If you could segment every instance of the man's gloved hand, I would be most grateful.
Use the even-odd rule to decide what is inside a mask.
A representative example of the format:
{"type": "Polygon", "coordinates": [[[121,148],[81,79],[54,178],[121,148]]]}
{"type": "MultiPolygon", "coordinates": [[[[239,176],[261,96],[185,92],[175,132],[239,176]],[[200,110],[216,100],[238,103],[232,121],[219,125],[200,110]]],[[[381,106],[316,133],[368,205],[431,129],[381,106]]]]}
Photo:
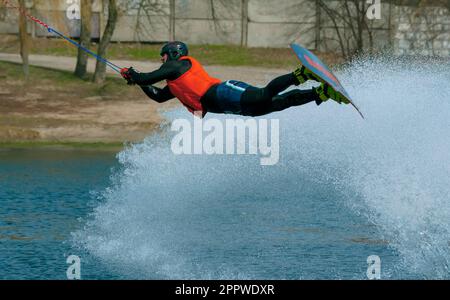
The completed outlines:
{"type": "Polygon", "coordinates": [[[134,85],[135,83],[133,79],[133,74],[137,72],[131,67],[129,68],[125,68],[121,69],[120,74],[121,72],[122,77],[126,80],[128,85],[134,85]]]}

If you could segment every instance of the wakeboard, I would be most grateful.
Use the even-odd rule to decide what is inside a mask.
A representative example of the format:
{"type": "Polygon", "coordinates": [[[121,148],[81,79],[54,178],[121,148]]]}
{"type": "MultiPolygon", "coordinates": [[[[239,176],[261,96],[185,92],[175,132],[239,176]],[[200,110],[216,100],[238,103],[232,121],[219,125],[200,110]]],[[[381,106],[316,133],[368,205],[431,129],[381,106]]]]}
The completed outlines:
{"type": "Polygon", "coordinates": [[[354,104],[349,95],[342,85],[336,77],[326,65],[316,56],[311,52],[305,48],[297,44],[290,44],[292,49],[302,65],[307,69],[313,73],[319,78],[322,83],[326,83],[330,85],[333,89],[348,101],[357,111],[364,120],[364,117],[358,107],[354,104]]]}

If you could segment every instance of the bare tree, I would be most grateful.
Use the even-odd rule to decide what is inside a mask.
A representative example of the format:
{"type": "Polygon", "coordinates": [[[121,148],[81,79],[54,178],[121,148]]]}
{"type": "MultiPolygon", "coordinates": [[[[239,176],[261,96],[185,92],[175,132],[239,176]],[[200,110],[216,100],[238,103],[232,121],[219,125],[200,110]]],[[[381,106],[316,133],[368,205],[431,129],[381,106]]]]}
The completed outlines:
{"type": "MultiPolygon", "coordinates": [[[[23,65],[23,69],[26,80],[28,80],[29,74],[29,51],[30,53],[29,46],[29,37],[27,31],[27,23],[26,16],[23,14],[19,14],[19,26],[20,48],[20,54],[22,59],[23,65]]],[[[25,1],[26,0],[19,0],[19,5],[21,10],[24,11],[26,10],[25,1]]]]}
{"type": "MultiPolygon", "coordinates": [[[[98,53],[100,56],[104,56],[111,41],[111,39],[115,29],[118,17],[118,10],[116,0],[108,0],[108,20],[102,37],[98,47],[98,53]]],[[[106,74],[106,65],[98,60],[96,66],[94,77],[94,82],[99,83],[103,83],[105,79],[106,74]]],[[[103,1],[106,3],[106,0],[103,1]]]]}
{"type": "MultiPolygon", "coordinates": [[[[336,34],[333,38],[328,37],[328,38],[337,42],[344,58],[348,59],[355,54],[367,50],[372,51],[374,45],[373,42],[373,30],[371,26],[372,21],[366,17],[370,4],[365,1],[355,0],[345,0],[333,3],[338,5],[331,6],[326,0],[316,0],[318,6],[324,11],[327,18],[331,21],[336,34]]],[[[327,41],[321,40],[322,43],[327,41]]]]}
{"type": "Polygon", "coordinates": [[[248,5],[248,0],[242,0],[241,5],[241,40],[240,45],[245,48],[248,44],[248,26],[249,20],[248,9],[249,3],[248,5]]]}
{"type": "MultiPolygon", "coordinates": [[[[81,21],[80,43],[84,48],[89,48],[90,43],[91,39],[91,28],[92,6],[92,0],[80,0],[81,21]]],[[[88,55],[84,50],[78,49],[78,53],[77,62],[74,75],[83,79],[87,72],[88,55]]]]}
{"type": "Polygon", "coordinates": [[[7,14],[6,6],[0,6],[0,21],[2,21],[6,20],[7,14]]]}

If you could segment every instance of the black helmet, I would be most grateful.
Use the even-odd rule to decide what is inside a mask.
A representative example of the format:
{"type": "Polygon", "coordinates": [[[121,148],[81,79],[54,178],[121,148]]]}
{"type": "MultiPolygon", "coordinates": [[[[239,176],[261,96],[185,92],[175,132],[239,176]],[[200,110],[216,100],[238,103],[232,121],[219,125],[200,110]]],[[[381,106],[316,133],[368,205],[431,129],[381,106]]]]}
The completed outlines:
{"type": "Polygon", "coordinates": [[[169,55],[168,56],[168,60],[178,60],[180,57],[189,55],[188,54],[188,48],[186,44],[182,42],[178,41],[172,41],[174,42],[169,42],[167,43],[162,47],[160,55],[162,56],[165,54],[169,55]]]}

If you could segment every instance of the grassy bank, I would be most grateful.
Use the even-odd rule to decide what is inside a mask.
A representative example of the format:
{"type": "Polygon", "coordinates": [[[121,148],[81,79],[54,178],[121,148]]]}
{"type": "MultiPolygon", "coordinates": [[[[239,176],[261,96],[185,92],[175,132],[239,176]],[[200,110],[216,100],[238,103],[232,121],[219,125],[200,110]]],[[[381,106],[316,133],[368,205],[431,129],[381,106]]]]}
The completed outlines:
{"type": "MultiPolygon", "coordinates": [[[[239,66],[251,66],[271,68],[291,68],[297,64],[297,60],[289,48],[251,48],[229,45],[189,45],[191,55],[199,59],[203,64],[210,65],[239,66]]],[[[159,53],[162,44],[112,43],[106,56],[110,59],[122,59],[160,62],[160,57],[159,53]]],[[[38,54],[68,56],[76,56],[77,49],[67,42],[56,39],[39,38],[33,40],[31,53],[38,54]]],[[[0,43],[0,52],[18,53],[19,49],[19,44],[16,37],[10,36],[0,43]]],[[[322,53],[317,54],[329,64],[340,62],[340,59],[334,55],[322,53]]],[[[93,43],[90,48],[96,52],[97,50],[97,45],[93,43]]]]}
{"type": "Polygon", "coordinates": [[[74,92],[80,97],[109,96],[115,96],[112,98],[119,98],[126,95],[126,91],[123,87],[123,79],[116,77],[108,77],[103,85],[96,84],[90,81],[90,75],[83,79],[74,76],[73,72],[58,70],[54,70],[46,68],[30,66],[29,71],[29,77],[26,82],[25,80],[21,64],[0,61],[0,78],[5,78],[22,81],[24,87],[40,86],[42,90],[46,87],[54,86],[58,90],[70,92],[74,92]]]}
{"type": "Polygon", "coordinates": [[[45,148],[99,150],[121,150],[124,141],[139,141],[158,129],[162,120],[156,109],[161,108],[155,103],[151,103],[139,89],[126,86],[121,78],[108,77],[104,85],[93,84],[88,78],[84,79],[77,78],[70,72],[53,70],[39,67],[30,67],[30,74],[28,79],[24,78],[21,64],[0,62],[0,149],[45,148]]]}

